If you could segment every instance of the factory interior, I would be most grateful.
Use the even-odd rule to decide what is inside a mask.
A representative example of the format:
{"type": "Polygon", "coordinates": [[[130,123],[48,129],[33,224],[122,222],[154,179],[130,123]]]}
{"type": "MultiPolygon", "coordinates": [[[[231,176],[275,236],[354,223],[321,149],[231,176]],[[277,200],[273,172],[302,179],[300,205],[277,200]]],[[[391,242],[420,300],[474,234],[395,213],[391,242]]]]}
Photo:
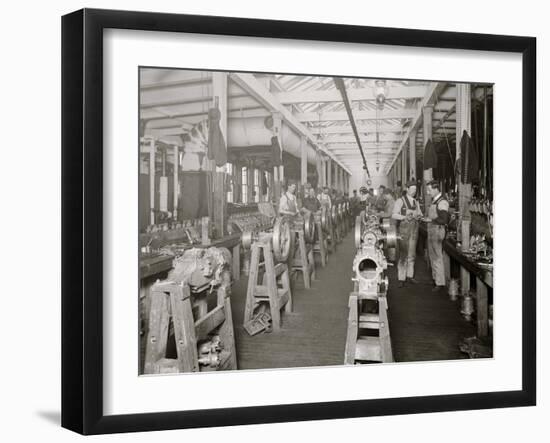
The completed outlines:
{"type": "Polygon", "coordinates": [[[141,67],[139,74],[139,374],[155,374],[493,358],[493,302],[493,85],[436,81],[210,71],[141,67]]]}

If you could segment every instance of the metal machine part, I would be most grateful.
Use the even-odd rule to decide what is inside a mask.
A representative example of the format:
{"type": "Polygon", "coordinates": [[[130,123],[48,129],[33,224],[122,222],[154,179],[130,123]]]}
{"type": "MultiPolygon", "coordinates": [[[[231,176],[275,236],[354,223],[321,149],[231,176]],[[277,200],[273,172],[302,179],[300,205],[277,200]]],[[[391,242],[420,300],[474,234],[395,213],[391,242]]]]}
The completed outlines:
{"type": "Polygon", "coordinates": [[[399,238],[395,226],[391,224],[389,219],[383,219],[381,223],[379,219],[376,215],[367,215],[363,212],[358,216],[356,217],[355,228],[355,247],[360,249],[363,244],[370,245],[377,244],[382,241],[389,248],[395,247],[399,238]]]}
{"type": "Polygon", "coordinates": [[[383,247],[394,241],[396,236],[392,224],[380,222],[377,216],[366,216],[364,212],[356,218],[355,237],[357,252],[354,258],[352,267],[354,274],[354,290],[350,295],[349,304],[348,327],[344,364],[360,364],[368,362],[393,362],[393,356],[387,312],[387,295],[389,283],[385,272],[388,266],[383,247]]]}
{"type": "Polygon", "coordinates": [[[330,214],[332,223],[335,224],[338,222],[338,211],[336,205],[332,205],[330,214]]]}
{"type": "Polygon", "coordinates": [[[168,276],[168,280],[175,282],[185,282],[192,288],[197,288],[207,286],[214,286],[222,283],[224,270],[230,269],[232,261],[230,252],[225,248],[210,247],[212,248],[194,248],[185,251],[182,256],[174,259],[174,266],[168,276]]]}
{"type": "Polygon", "coordinates": [[[322,228],[324,232],[329,232],[330,226],[329,214],[327,209],[324,205],[321,209],[314,214],[315,220],[318,224],[320,222],[322,228]]]}
{"type": "Polygon", "coordinates": [[[315,219],[313,213],[309,212],[307,212],[303,214],[302,215],[304,222],[304,230],[305,238],[307,243],[311,243],[314,242],[315,234],[315,219]]]}
{"type": "Polygon", "coordinates": [[[247,250],[251,248],[253,243],[257,241],[272,241],[273,254],[276,261],[281,262],[285,262],[287,259],[290,251],[291,241],[291,236],[289,220],[285,217],[276,217],[272,227],[268,232],[248,231],[243,233],[241,237],[242,246],[247,250]]]}

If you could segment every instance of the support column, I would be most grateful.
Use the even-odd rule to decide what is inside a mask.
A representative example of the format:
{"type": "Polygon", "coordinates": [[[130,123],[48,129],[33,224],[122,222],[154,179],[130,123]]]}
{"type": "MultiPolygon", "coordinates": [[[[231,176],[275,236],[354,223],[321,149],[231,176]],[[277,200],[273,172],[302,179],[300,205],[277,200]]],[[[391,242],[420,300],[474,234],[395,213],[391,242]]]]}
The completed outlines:
{"type": "Polygon", "coordinates": [[[328,175],[327,173],[327,186],[330,188],[332,188],[332,161],[329,157],[327,160],[328,175]]]}
{"type": "Polygon", "coordinates": [[[150,142],[149,155],[149,164],[150,198],[150,224],[153,225],[155,224],[155,167],[156,149],[155,140],[151,138],[150,142]]]}
{"type": "Polygon", "coordinates": [[[317,188],[321,187],[322,185],[322,177],[323,171],[322,160],[320,152],[317,149],[316,154],[316,161],[317,181],[317,188]]]}
{"type": "Polygon", "coordinates": [[[302,136],[300,141],[301,151],[301,182],[304,186],[307,182],[307,140],[305,136],[302,136]]]}
{"type": "Polygon", "coordinates": [[[402,186],[405,186],[407,179],[408,170],[407,169],[407,151],[406,149],[402,149],[402,159],[401,157],[402,162],[401,173],[402,171],[401,178],[402,186]]]}
{"type": "Polygon", "coordinates": [[[248,161],[247,170],[247,203],[253,203],[255,200],[253,193],[255,189],[254,182],[254,165],[252,161],[248,161]]]}
{"type": "MultiPolygon", "coordinates": [[[[212,198],[212,212],[211,216],[217,237],[223,237],[226,232],[226,186],[225,167],[216,167],[215,162],[211,161],[212,181],[212,195],[206,198],[212,198]]],[[[214,72],[212,78],[212,92],[213,100],[211,106],[218,108],[220,113],[220,130],[227,145],[227,73],[223,72],[214,72]]]]}
{"type": "Polygon", "coordinates": [[[176,144],[173,147],[174,152],[173,169],[173,217],[176,222],[178,218],[178,210],[179,188],[179,148],[176,144]]]}
{"type": "MultiPolygon", "coordinates": [[[[425,150],[427,142],[432,139],[432,128],[433,106],[427,106],[423,108],[423,145],[425,150]]],[[[427,195],[426,190],[426,184],[433,179],[433,173],[432,168],[428,169],[424,169],[423,173],[424,203],[424,209],[426,214],[431,202],[431,197],[427,195]]]]}
{"type": "MultiPolygon", "coordinates": [[[[467,159],[460,159],[460,144],[464,130],[471,136],[471,86],[468,84],[457,84],[456,115],[456,161],[464,163],[467,159]]],[[[471,184],[462,184],[462,178],[460,174],[461,168],[458,168],[458,191],[459,213],[461,229],[461,233],[462,250],[469,250],[470,214],[468,207],[471,196],[471,184]]]]}
{"type": "Polygon", "coordinates": [[[416,168],[416,137],[417,133],[416,129],[411,132],[409,140],[409,179],[418,179],[416,168]]]}
{"type": "MultiPolygon", "coordinates": [[[[471,93],[469,84],[457,84],[456,115],[456,149],[457,161],[464,162],[468,159],[460,159],[460,144],[463,132],[464,131],[471,135],[471,93]]],[[[458,168],[458,194],[459,210],[458,237],[461,241],[461,247],[462,251],[468,251],[470,246],[469,244],[470,236],[470,225],[471,221],[468,206],[471,196],[471,184],[462,184],[461,168],[458,168]]],[[[468,270],[461,266],[461,291],[464,296],[470,293],[470,274],[468,270]]],[[[479,312],[477,314],[479,319],[479,312]]]]}
{"type": "MultiPolygon", "coordinates": [[[[284,176],[284,169],[282,165],[278,166],[273,166],[273,176],[274,184],[273,199],[277,205],[278,205],[282,192],[282,187],[284,176]]],[[[277,137],[281,151],[281,163],[282,161],[282,155],[283,147],[281,141],[281,127],[282,123],[280,114],[276,113],[272,113],[273,123],[273,136],[277,137]]]]}

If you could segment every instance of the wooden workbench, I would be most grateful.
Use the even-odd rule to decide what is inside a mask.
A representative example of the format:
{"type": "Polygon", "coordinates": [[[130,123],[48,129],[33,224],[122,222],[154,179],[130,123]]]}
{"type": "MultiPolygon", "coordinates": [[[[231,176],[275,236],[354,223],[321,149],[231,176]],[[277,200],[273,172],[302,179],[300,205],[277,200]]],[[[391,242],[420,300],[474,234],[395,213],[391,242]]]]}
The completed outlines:
{"type": "MultiPolygon", "coordinates": [[[[233,234],[213,241],[208,245],[197,244],[184,246],[183,249],[216,247],[224,247],[230,250],[232,254],[232,274],[235,281],[239,279],[240,275],[240,234],[233,234]]],[[[172,266],[173,257],[166,255],[140,254],[140,280],[152,276],[170,270],[172,266]]],[[[179,230],[173,230],[149,234],[140,234],[139,243],[140,247],[150,243],[156,248],[160,248],[167,245],[182,242],[185,237],[184,229],[179,230]]]]}
{"type": "MultiPolygon", "coordinates": [[[[476,312],[477,334],[478,338],[483,338],[488,336],[489,330],[488,323],[489,291],[492,291],[493,285],[493,274],[492,269],[488,269],[479,265],[457,248],[455,239],[446,238],[443,243],[443,255],[446,281],[449,282],[451,278],[452,263],[456,264],[460,267],[461,294],[469,293],[471,285],[471,276],[474,276],[476,280],[476,312]]],[[[420,230],[421,235],[427,236],[427,231],[425,226],[421,223],[420,230]]]]}

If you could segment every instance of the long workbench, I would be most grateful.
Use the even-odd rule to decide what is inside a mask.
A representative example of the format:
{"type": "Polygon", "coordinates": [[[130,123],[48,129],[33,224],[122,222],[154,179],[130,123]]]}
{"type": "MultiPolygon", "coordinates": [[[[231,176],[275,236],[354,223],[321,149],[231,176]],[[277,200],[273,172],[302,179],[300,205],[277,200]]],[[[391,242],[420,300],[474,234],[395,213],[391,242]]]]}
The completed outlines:
{"type": "MultiPolygon", "coordinates": [[[[460,278],[462,294],[470,293],[471,284],[471,276],[473,275],[476,280],[476,312],[477,334],[478,338],[483,338],[488,336],[489,332],[489,317],[488,313],[489,307],[489,292],[493,287],[493,271],[477,263],[457,247],[456,240],[452,238],[446,238],[443,243],[443,254],[444,260],[446,281],[449,282],[452,276],[452,262],[456,263],[460,269],[460,278]]],[[[422,224],[420,226],[420,234],[426,237],[427,235],[426,227],[422,224]]]]}
{"type": "MultiPolygon", "coordinates": [[[[181,249],[217,247],[224,247],[230,250],[232,254],[232,272],[234,280],[238,280],[240,276],[240,234],[232,234],[224,237],[220,239],[212,240],[209,245],[197,244],[188,244],[181,249]]],[[[140,253],[140,279],[144,279],[153,275],[168,271],[172,268],[172,263],[173,257],[168,255],[156,254],[146,254],[140,253]]],[[[167,245],[181,242],[184,237],[184,230],[173,230],[151,234],[140,234],[140,239],[139,241],[140,247],[146,245],[152,240],[156,249],[167,245]]]]}

